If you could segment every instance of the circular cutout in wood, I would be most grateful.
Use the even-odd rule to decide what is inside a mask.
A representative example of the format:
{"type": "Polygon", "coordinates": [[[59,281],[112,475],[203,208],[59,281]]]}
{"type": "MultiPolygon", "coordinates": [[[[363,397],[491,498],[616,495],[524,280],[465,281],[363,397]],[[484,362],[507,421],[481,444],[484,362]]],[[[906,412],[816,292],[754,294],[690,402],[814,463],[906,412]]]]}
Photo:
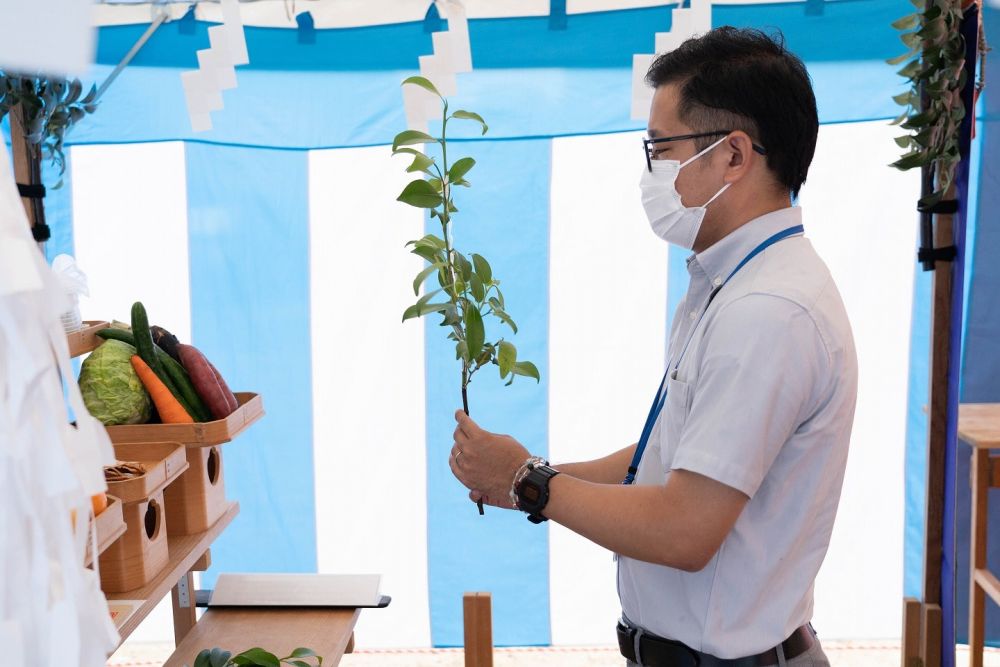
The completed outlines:
{"type": "Polygon", "coordinates": [[[159,503],[155,500],[149,500],[144,518],[144,526],[146,535],[150,541],[155,541],[159,535],[162,522],[162,510],[159,503]]]}
{"type": "Polygon", "coordinates": [[[207,473],[210,484],[214,486],[218,483],[220,477],[221,465],[221,458],[218,450],[216,447],[212,447],[209,452],[207,463],[207,473]]]}

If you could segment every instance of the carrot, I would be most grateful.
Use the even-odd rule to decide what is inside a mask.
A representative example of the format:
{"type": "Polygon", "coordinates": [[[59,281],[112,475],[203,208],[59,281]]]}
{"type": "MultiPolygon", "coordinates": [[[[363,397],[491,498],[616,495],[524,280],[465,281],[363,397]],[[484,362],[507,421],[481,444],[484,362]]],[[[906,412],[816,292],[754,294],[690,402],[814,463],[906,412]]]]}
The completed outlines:
{"type": "Polygon", "coordinates": [[[131,358],[132,365],[152,399],[163,423],[194,423],[193,419],[171,392],[140,356],[134,354],[131,358]]]}

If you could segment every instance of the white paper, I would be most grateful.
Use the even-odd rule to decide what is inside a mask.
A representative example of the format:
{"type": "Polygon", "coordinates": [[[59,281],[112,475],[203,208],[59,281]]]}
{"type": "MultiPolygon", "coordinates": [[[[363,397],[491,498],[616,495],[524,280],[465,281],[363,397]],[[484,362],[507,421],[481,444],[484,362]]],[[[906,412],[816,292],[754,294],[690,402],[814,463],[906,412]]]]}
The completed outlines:
{"type": "Polygon", "coordinates": [[[222,90],[235,89],[237,85],[235,69],[229,59],[229,54],[213,47],[213,48],[197,51],[199,66],[207,81],[212,83],[213,87],[222,90]]]}
{"type": "MultiPolygon", "coordinates": [[[[453,70],[437,55],[438,54],[419,56],[420,71],[422,75],[433,83],[442,96],[449,97],[457,94],[457,78],[453,70]]],[[[433,111],[437,112],[441,105],[440,100],[431,95],[434,100],[433,111]]],[[[429,107],[428,112],[432,112],[429,107]]]]}
{"type": "Polygon", "coordinates": [[[371,607],[379,604],[381,576],[372,574],[354,575],[320,574],[227,574],[219,574],[209,606],[318,606],[371,607]]]}
{"type": "Polygon", "coordinates": [[[227,33],[229,49],[234,65],[244,65],[249,64],[249,58],[243,25],[240,13],[239,0],[221,0],[221,5],[224,24],[227,33]]]}
{"type": "Polygon", "coordinates": [[[439,7],[443,6],[444,14],[448,20],[448,33],[451,44],[454,72],[459,73],[472,72],[471,45],[469,35],[466,9],[462,3],[452,0],[442,3],[438,3],[439,7]]]}
{"type": "Polygon", "coordinates": [[[94,32],[91,26],[91,14],[93,3],[79,0],[0,0],[0,69],[18,71],[37,71],[52,74],[82,74],[90,67],[94,55],[94,32]]]}
{"type": "MultiPolygon", "coordinates": [[[[14,237],[0,232],[0,296],[40,290],[44,287],[33,256],[39,252],[38,247],[29,238],[14,237]]],[[[5,213],[0,209],[0,216],[5,213]]],[[[16,205],[21,206],[19,200],[16,205]]]]}
{"type": "Polygon", "coordinates": [[[645,83],[645,76],[655,56],[651,54],[635,54],[633,57],[631,119],[647,121],[653,96],[653,89],[645,83]]]}
{"type": "Polygon", "coordinates": [[[186,98],[189,111],[192,115],[203,114],[215,110],[221,110],[223,106],[221,91],[214,87],[211,80],[200,70],[181,73],[182,85],[185,91],[186,98]]]}

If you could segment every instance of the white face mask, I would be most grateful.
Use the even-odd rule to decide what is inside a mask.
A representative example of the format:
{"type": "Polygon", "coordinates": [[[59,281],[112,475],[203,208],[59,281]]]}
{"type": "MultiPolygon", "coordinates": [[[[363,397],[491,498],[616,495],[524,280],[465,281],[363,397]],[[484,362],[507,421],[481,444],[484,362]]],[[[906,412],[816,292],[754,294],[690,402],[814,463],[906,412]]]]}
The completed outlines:
{"type": "Polygon", "coordinates": [[[682,163],[676,160],[651,160],[652,172],[644,169],[640,183],[642,203],[654,233],[664,240],[689,250],[693,249],[694,244],[708,205],[722,194],[731,184],[727,183],[703,206],[685,207],[674,185],[680,169],[706,154],[725,141],[725,137],[682,163]]]}

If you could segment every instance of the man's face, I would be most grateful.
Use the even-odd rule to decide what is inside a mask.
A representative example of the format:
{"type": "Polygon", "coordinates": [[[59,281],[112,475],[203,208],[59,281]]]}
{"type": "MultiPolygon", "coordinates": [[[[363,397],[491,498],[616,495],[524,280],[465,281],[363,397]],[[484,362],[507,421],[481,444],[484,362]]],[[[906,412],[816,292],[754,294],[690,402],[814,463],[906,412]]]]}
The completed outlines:
{"type": "MultiPolygon", "coordinates": [[[[676,182],[676,188],[685,206],[699,206],[704,204],[724,186],[722,175],[727,159],[723,144],[680,170],[676,182]]],[[[649,138],[661,138],[692,134],[697,132],[681,121],[677,112],[680,95],[679,87],[675,84],[665,84],[658,87],[654,94],[647,131],[649,138]]],[[[652,148],[654,158],[676,160],[682,163],[697,154],[698,140],[690,139],[654,144],[652,148]]],[[[709,142],[723,139],[724,134],[717,137],[710,137],[709,142]]],[[[715,203],[707,210],[712,211],[715,203]]]]}

